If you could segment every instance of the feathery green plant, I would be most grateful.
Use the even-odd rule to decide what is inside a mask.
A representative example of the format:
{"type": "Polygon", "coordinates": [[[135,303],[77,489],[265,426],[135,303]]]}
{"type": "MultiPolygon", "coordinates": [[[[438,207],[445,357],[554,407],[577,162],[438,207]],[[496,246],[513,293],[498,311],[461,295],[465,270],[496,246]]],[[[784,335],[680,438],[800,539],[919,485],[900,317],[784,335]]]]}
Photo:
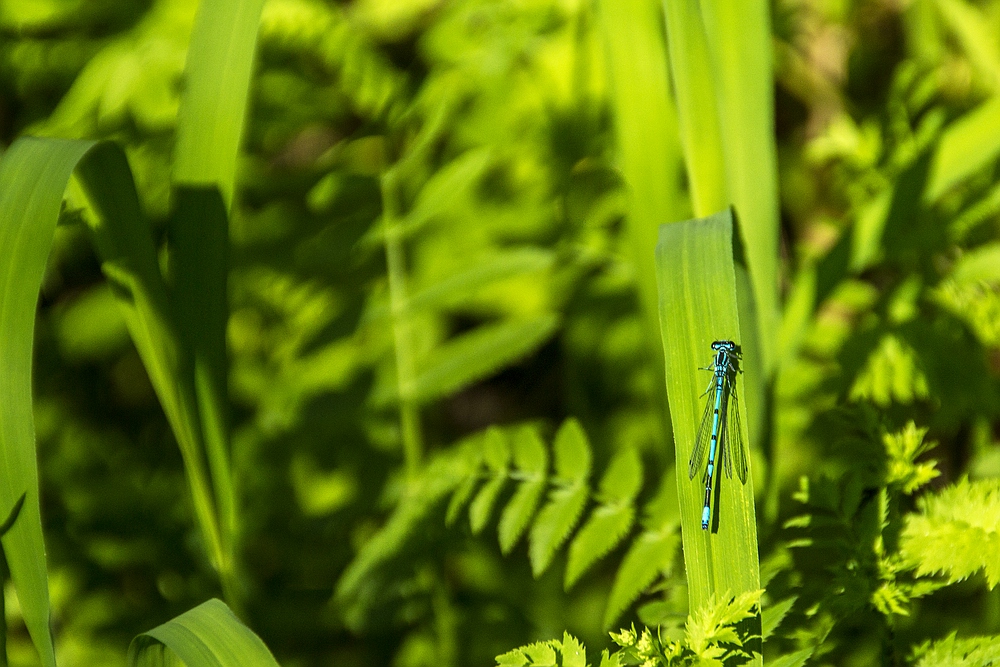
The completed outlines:
{"type": "MultiPolygon", "coordinates": [[[[559,429],[552,444],[554,467],[550,471],[549,454],[536,426],[493,427],[436,456],[409,486],[386,525],[366,544],[338,583],[336,599],[350,608],[350,616],[359,627],[365,623],[366,608],[378,600],[369,587],[389,576],[406,576],[394,571],[401,559],[418,546],[420,536],[430,522],[440,521],[442,510],[447,524],[453,525],[466,505],[472,534],[479,534],[488,524],[504,497],[497,524],[498,541],[502,552],[507,554],[527,535],[529,560],[535,578],[547,570],[563,545],[569,543],[564,585],[568,590],[600,559],[608,554],[629,535],[635,522],[637,501],[642,485],[642,465],[635,450],[624,450],[610,462],[596,490],[589,485],[591,446],[577,420],[567,420],[559,429]],[[593,504],[588,516],[577,530],[587,504],[593,504]],[[509,496],[502,493],[513,482],[516,488],[509,496]]],[[[666,496],[675,492],[671,485],[663,485],[647,506],[642,530],[635,536],[618,572],[603,616],[606,628],[659,576],[671,574],[677,545],[676,509],[666,496]]]]}
{"type": "MultiPolygon", "coordinates": [[[[619,667],[625,665],[644,665],[650,667],[684,667],[698,665],[720,665],[735,661],[741,665],[753,660],[755,654],[759,657],[759,636],[754,634],[747,622],[758,616],[761,591],[750,591],[726,600],[711,600],[695,615],[690,618],[683,632],[676,637],[664,636],[647,628],[638,633],[634,627],[611,634],[612,639],[621,648],[613,653],[602,652],[600,667],[619,667]]],[[[502,667],[583,667],[587,664],[584,645],[566,632],[562,641],[550,640],[520,647],[497,657],[497,664],[502,667]]]]}

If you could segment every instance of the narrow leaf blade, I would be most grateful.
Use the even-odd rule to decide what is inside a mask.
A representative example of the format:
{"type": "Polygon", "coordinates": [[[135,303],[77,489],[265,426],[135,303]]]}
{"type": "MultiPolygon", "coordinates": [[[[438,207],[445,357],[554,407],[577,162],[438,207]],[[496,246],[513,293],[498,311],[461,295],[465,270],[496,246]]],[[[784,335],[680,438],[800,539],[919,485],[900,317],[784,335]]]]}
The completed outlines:
{"type": "Polygon", "coordinates": [[[679,536],[675,528],[668,527],[657,531],[647,531],[642,533],[634,540],[617,573],[609,596],[604,618],[604,627],[609,628],[620,616],[657,577],[662,572],[668,572],[671,568],[679,541],[679,536]]]}
{"type": "Polygon", "coordinates": [[[556,330],[558,321],[554,314],[545,314],[537,317],[504,321],[496,324],[484,325],[441,346],[427,362],[415,382],[414,395],[420,402],[427,402],[452,393],[478,380],[485,378],[511,363],[531,353],[547,341],[556,330]]]}
{"type": "Polygon", "coordinates": [[[564,587],[569,588],[598,560],[618,545],[632,527],[635,516],[635,507],[626,504],[603,505],[596,508],[586,523],[576,536],[570,546],[564,587]]]}
{"type": "Polygon", "coordinates": [[[591,451],[588,439],[581,425],[574,417],[566,420],[557,432],[554,443],[555,463],[556,474],[559,478],[568,482],[585,482],[589,476],[591,467],[591,451]]]}

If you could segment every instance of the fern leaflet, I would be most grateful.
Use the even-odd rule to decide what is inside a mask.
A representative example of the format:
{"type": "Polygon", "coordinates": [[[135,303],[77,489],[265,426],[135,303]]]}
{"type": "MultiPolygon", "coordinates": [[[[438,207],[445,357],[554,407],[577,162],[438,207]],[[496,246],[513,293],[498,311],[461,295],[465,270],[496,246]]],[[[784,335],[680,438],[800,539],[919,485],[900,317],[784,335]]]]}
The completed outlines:
{"type": "Polygon", "coordinates": [[[510,456],[510,449],[503,432],[496,428],[489,428],[484,444],[484,455],[486,463],[490,470],[491,478],[480,490],[471,504],[469,509],[470,525],[473,533],[477,534],[482,531],[488,521],[497,498],[508,477],[508,464],[510,456]]]}
{"type": "Polygon", "coordinates": [[[501,550],[505,554],[509,553],[528,525],[537,508],[547,482],[546,476],[548,464],[548,457],[546,449],[536,429],[532,427],[522,427],[515,435],[513,451],[514,461],[519,471],[520,485],[505,508],[499,521],[498,534],[501,550]]]}
{"type": "Polygon", "coordinates": [[[994,479],[971,481],[965,479],[943,490],[940,494],[921,498],[919,514],[909,515],[900,538],[900,552],[905,563],[916,568],[917,575],[943,574],[950,583],[962,580],[981,570],[985,571],[988,586],[992,589],[1000,582],[1000,481],[994,479]]]}
{"type": "Polygon", "coordinates": [[[1000,662],[1000,636],[990,636],[974,637],[959,639],[953,633],[944,639],[934,642],[927,642],[915,648],[913,655],[916,667],[992,667],[1000,662]]]}

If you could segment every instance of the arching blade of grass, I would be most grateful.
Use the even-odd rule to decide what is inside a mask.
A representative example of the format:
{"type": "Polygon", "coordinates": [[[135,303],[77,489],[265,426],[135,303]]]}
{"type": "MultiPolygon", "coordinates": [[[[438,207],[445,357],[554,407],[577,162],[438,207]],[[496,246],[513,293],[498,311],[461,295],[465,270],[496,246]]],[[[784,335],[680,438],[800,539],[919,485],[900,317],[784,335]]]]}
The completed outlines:
{"type": "Polygon", "coordinates": [[[759,315],[758,323],[762,358],[759,364],[766,378],[771,375],[777,353],[772,347],[778,320],[778,209],[777,158],[774,136],[773,84],[769,3],[765,0],[743,0],[739,2],[725,2],[721,0],[702,0],[701,5],[707,40],[715,73],[716,91],[729,197],[740,221],[739,228],[746,250],[746,259],[759,315]]]}
{"type": "Polygon", "coordinates": [[[247,112],[249,88],[263,0],[222,0],[201,3],[192,38],[185,70],[186,87],[181,106],[175,151],[173,209],[169,225],[173,316],[183,343],[181,347],[183,375],[192,377],[200,434],[211,478],[214,501],[218,512],[221,542],[217,565],[229,603],[239,611],[235,537],[238,532],[235,492],[230,464],[228,410],[228,365],[226,347],[228,312],[227,280],[229,265],[228,218],[234,195],[239,148],[247,112]]]}
{"type": "Polygon", "coordinates": [[[135,638],[129,648],[128,667],[164,667],[182,664],[188,667],[278,667],[278,663],[260,638],[238,620],[229,608],[221,601],[212,599],[135,638]]]}
{"type": "MultiPolygon", "coordinates": [[[[192,495],[194,508],[213,566],[223,572],[227,561],[220,531],[218,514],[208,474],[193,376],[185,361],[190,358],[176,326],[167,286],[161,274],[148,224],[141,210],[131,173],[124,155],[113,143],[100,143],[79,164],[78,174],[84,187],[92,235],[102,261],[102,269],[114,289],[132,339],[139,353],[181,450],[192,495]]],[[[55,141],[37,146],[39,151],[50,150],[55,141]]]]}
{"type": "Polygon", "coordinates": [[[3,541],[27,624],[47,666],[52,647],[48,634],[48,607],[44,553],[38,508],[37,478],[31,405],[31,355],[35,306],[63,196],[75,168],[84,189],[75,191],[85,208],[105,274],[115,293],[129,330],[180,447],[190,485],[195,515],[214,566],[225,576],[226,556],[203,446],[193,375],[182,366],[182,342],[174,323],[167,288],[160,273],[157,255],[124,154],[115,144],[30,138],[17,140],[0,163],[0,267],[0,333],[4,342],[0,349],[0,446],[4,455],[0,466],[0,512],[8,495],[10,507],[21,493],[28,492],[21,516],[3,541]]]}
{"type": "Polygon", "coordinates": [[[228,211],[232,202],[239,145],[245,120],[249,86],[260,18],[264,0],[217,0],[201,3],[190,45],[185,73],[185,93],[179,117],[173,181],[180,185],[217,186],[228,211]]]}
{"type": "Polygon", "coordinates": [[[45,667],[55,667],[55,657],[49,625],[50,614],[45,553],[40,514],[32,393],[32,367],[35,315],[39,292],[67,182],[75,166],[92,144],[85,142],[59,142],[43,153],[35,150],[41,142],[21,140],[12,146],[0,162],[0,507],[0,514],[6,516],[22,494],[26,494],[22,509],[10,530],[2,538],[3,548],[27,628],[45,667]]]}
{"type": "Polygon", "coordinates": [[[620,166],[629,188],[628,240],[646,327],[650,334],[651,355],[658,365],[660,352],[655,340],[657,321],[655,266],[651,255],[659,224],[688,217],[686,198],[681,189],[681,158],[676,115],[670,97],[666,45],[662,35],[662,12],[656,0],[600,0],[601,27],[605,42],[620,166]]]}
{"type": "MultiPolygon", "coordinates": [[[[751,339],[757,334],[753,321],[740,322],[737,276],[733,256],[733,222],[728,210],[710,217],[662,226],[656,255],[661,326],[667,383],[674,433],[683,545],[692,611],[701,607],[715,594],[716,598],[759,589],[759,568],[752,474],[742,484],[737,475],[728,478],[718,458],[716,481],[720,492],[713,495],[713,514],[717,515],[718,529],[702,530],[700,520],[705,490],[700,473],[688,480],[688,463],[704,407],[704,392],[712,376],[704,369],[712,360],[711,342],[730,339],[742,346],[746,364],[757,347],[751,339]]],[[[745,451],[750,455],[745,400],[739,403],[745,451]]],[[[737,395],[745,397],[743,375],[736,375],[737,395]]]]}
{"type": "Polygon", "coordinates": [[[678,123],[691,192],[692,205],[695,216],[704,216],[727,207],[730,203],[726,179],[726,171],[719,125],[719,113],[715,85],[715,73],[713,69],[698,0],[668,0],[663,3],[665,15],[671,68],[677,107],[678,123]]]}

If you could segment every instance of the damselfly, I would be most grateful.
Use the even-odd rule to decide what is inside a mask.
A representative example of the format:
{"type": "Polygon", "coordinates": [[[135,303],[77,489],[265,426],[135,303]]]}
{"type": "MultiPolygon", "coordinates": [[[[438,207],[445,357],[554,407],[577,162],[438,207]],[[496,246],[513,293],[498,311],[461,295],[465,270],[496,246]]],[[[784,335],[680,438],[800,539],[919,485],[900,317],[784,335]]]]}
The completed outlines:
{"type": "Polygon", "coordinates": [[[715,354],[711,366],[704,369],[712,371],[713,375],[710,385],[703,395],[709,396],[697,434],[693,450],[689,462],[689,479],[693,479],[702,466],[706,451],[708,452],[708,460],[703,477],[705,488],[704,505],[702,515],[702,529],[707,530],[711,521],[713,485],[716,457],[721,454],[727,477],[732,479],[734,463],[740,482],[746,484],[747,474],[747,463],[742,441],[742,435],[735,381],[741,359],[740,349],[732,340],[713,341],[711,346],[715,354]]]}

